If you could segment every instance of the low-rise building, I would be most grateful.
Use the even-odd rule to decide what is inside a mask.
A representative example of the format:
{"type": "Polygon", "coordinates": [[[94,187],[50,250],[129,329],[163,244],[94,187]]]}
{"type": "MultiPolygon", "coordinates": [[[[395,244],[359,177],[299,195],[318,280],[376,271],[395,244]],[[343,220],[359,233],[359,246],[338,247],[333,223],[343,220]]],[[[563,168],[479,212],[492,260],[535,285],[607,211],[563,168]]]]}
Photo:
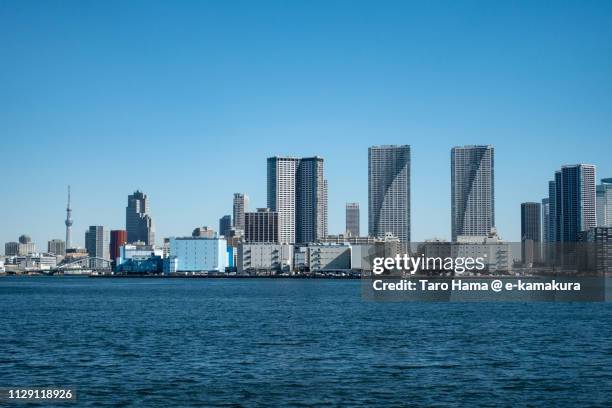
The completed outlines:
{"type": "Polygon", "coordinates": [[[581,233],[580,239],[582,243],[576,244],[582,259],[579,260],[582,272],[601,274],[608,276],[612,276],[612,227],[595,227],[581,233]]]}
{"type": "Polygon", "coordinates": [[[513,262],[510,244],[498,237],[497,232],[493,231],[487,236],[457,236],[457,242],[452,244],[452,257],[456,259],[459,258],[484,258],[485,270],[482,272],[495,273],[507,273],[511,271],[513,262]]]}
{"type": "Polygon", "coordinates": [[[374,257],[394,257],[402,252],[403,247],[398,238],[391,234],[387,234],[383,237],[376,237],[368,236],[362,237],[356,236],[352,236],[348,234],[341,234],[337,235],[330,235],[318,241],[320,243],[351,244],[351,258],[350,262],[352,271],[371,271],[374,257]]]}
{"type": "Polygon", "coordinates": [[[127,244],[120,247],[119,256],[116,260],[117,263],[115,269],[119,273],[161,273],[163,270],[163,253],[162,249],[156,248],[152,245],[136,244],[127,244]]]}
{"type": "Polygon", "coordinates": [[[63,261],[63,263],[67,263],[77,261],[80,259],[87,258],[89,255],[86,249],[84,248],[73,247],[71,248],[67,248],[66,251],[66,255],[63,261]]]}
{"type": "Polygon", "coordinates": [[[351,244],[335,244],[317,243],[308,245],[308,264],[311,272],[326,271],[347,271],[351,269],[351,244]]]}
{"type": "Polygon", "coordinates": [[[54,254],[44,253],[30,253],[26,255],[18,255],[5,258],[5,268],[18,272],[36,271],[40,270],[45,271],[56,267],[57,263],[57,259],[54,254]]]}
{"type": "Polygon", "coordinates": [[[237,267],[238,273],[243,274],[259,274],[282,273],[289,273],[292,269],[292,263],[294,246],[287,244],[257,243],[248,244],[244,243],[238,246],[237,267]]]}

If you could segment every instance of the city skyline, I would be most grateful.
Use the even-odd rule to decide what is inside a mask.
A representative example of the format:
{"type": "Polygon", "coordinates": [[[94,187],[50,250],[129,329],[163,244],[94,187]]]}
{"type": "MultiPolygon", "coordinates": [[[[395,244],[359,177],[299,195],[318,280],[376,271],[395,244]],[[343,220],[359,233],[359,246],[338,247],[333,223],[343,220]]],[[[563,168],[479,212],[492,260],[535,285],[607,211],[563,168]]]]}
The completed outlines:
{"type": "MultiPolygon", "coordinates": [[[[597,172],[597,166],[589,164],[580,163],[578,164],[566,164],[561,166],[562,169],[572,168],[578,166],[592,168],[591,177],[595,176],[595,183],[599,184],[600,180],[604,185],[607,181],[609,183],[610,178],[600,178],[597,172]]],[[[133,197],[137,196],[142,199],[145,213],[148,218],[151,214],[151,213],[148,195],[138,189],[134,191],[134,193],[128,195],[128,205],[133,201],[133,197]]],[[[265,183],[268,189],[270,182],[269,176],[270,166],[270,160],[281,159],[288,159],[300,161],[304,160],[308,161],[314,159],[322,162],[323,158],[319,156],[315,156],[311,158],[299,159],[294,158],[291,156],[274,156],[276,157],[267,158],[268,165],[267,163],[268,170],[267,171],[268,177],[265,183]]],[[[459,149],[463,149],[484,148],[493,150],[494,146],[488,145],[481,146],[467,145],[465,146],[454,146],[451,150],[450,164],[451,170],[451,191],[452,189],[452,170],[454,165],[453,152],[459,149]]],[[[236,208],[237,198],[247,201],[239,206],[241,209],[249,205],[248,193],[232,193],[233,200],[229,208],[236,212],[236,208]]],[[[411,147],[407,145],[384,145],[382,146],[370,146],[368,150],[384,148],[407,148],[408,154],[408,163],[407,161],[408,174],[411,174],[410,163],[411,159],[410,154],[411,147]]],[[[546,184],[548,188],[547,195],[551,194],[555,187],[555,181],[548,181],[546,184]]],[[[519,229],[522,229],[523,220],[522,219],[522,207],[524,203],[517,203],[521,208],[519,212],[519,229]]],[[[190,234],[186,233],[178,233],[176,234],[172,234],[162,237],[165,238],[187,236],[190,234]]],[[[346,228],[342,230],[334,232],[327,232],[332,235],[340,233],[341,234],[346,233],[346,228]]],[[[59,238],[49,237],[40,242],[47,242],[59,239],[59,238]]],[[[421,240],[412,240],[413,242],[424,241],[425,239],[436,238],[440,238],[440,236],[435,236],[431,236],[421,240]]],[[[85,239],[84,241],[84,245],[73,245],[74,248],[85,248],[87,244],[85,239]]],[[[100,225],[106,231],[112,230],[115,228],[105,225],[100,225]]],[[[345,203],[345,208],[344,221],[346,224],[346,206],[349,204],[355,204],[359,205],[359,203],[345,203]]],[[[547,233],[548,227],[544,230],[544,221],[541,219],[542,227],[542,233],[547,233]]],[[[95,222],[94,224],[88,226],[85,231],[86,235],[92,227],[96,226],[95,222]]],[[[559,178],[562,171],[556,170],[555,175],[559,178]]],[[[325,178],[325,193],[327,196],[327,181],[325,178]]],[[[369,216],[366,220],[360,220],[360,223],[368,223],[369,216]]],[[[452,236],[452,224],[448,235],[452,236]]],[[[12,238],[4,242],[9,243],[14,241],[12,238]]],[[[521,236],[516,242],[522,241],[523,237],[521,236]]],[[[493,203],[495,200],[495,192],[493,192],[493,203]]],[[[548,198],[543,198],[542,203],[545,199],[548,205],[548,198]]],[[[231,221],[231,216],[226,215],[221,218],[229,217],[231,221]]],[[[448,239],[448,236],[442,236],[442,239],[448,239]]],[[[547,239],[543,235],[540,239],[545,240],[547,239]]],[[[214,228],[212,224],[207,226],[210,228],[214,228]]],[[[127,213],[130,205],[125,208],[127,213]]],[[[24,232],[23,234],[29,237],[28,233],[24,232]]],[[[554,221],[552,221],[552,228],[554,228],[554,221]]],[[[561,179],[560,177],[557,181],[559,184],[561,179]]],[[[409,178],[409,184],[413,181],[409,178]]],[[[158,246],[160,242],[155,241],[158,246]]],[[[504,239],[507,241],[514,241],[512,240],[504,239]]],[[[268,208],[264,206],[259,208],[268,208]]],[[[483,234],[475,234],[479,236],[483,234]]],[[[452,210],[451,212],[451,219],[452,217],[452,210]]],[[[324,173],[320,173],[321,176],[324,173]]],[[[126,227],[125,223],[123,227],[126,227]]],[[[37,241],[33,241],[35,244],[37,241]]],[[[410,196],[409,202],[411,200],[410,196]]]]}
{"type": "MultiPolygon", "coordinates": [[[[73,244],[84,247],[83,234],[90,224],[122,229],[125,196],[139,188],[150,196],[157,237],[188,234],[198,225],[216,226],[220,216],[231,213],[231,195],[238,191],[248,192],[253,208],[266,207],[266,170],[261,160],[272,155],[323,156],[329,187],[329,234],[344,231],[345,202],[360,202],[363,214],[367,211],[367,147],[382,144],[411,145],[411,237],[414,242],[433,237],[450,238],[449,150],[455,145],[488,144],[495,146],[496,226],[504,240],[520,241],[520,203],[547,197],[546,182],[562,164],[591,163],[597,166],[597,180],[612,176],[612,164],[609,158],[612,100],[609,52],[612,43],[609,4],[564,4],[551,8],[525,2],[519,9],[507,4],[397,4],[387,7],[359,3],[350,8],[325,3],[325,13],[312,14],[312,5],[244,5],[239,10],[226,4],[196,4],[184,9],[155,4],[92,5],[65,2],[53,5],[2,5],[0,29],[5,40],[5,63],[0,66],[0,84],[4,90],[0,105],[0,132],[3,136],[5,182],[0,208],[0,240],[6,243],[27,232],[41,248],[48,240],[65,236],[66,184],[72,185],[73,244]]],[[[367,231],[367,217],[361,216],[360,230],[367,231]]]]}

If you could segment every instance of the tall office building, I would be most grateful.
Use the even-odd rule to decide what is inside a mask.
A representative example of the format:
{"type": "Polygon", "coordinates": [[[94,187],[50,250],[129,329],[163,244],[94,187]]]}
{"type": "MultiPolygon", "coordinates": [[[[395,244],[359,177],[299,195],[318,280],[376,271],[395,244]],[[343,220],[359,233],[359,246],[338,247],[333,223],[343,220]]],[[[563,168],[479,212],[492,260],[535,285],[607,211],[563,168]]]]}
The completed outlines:
{"type": "Polygon", "coordinates": [[[70,191],[70,186],[68,186],[68,196],[66,214],[65,227],[66,225],[66,236],[65,247],[68,249],[72,248],[71,236],[72,226],[73,225],[71,205],[70,198],[71,198],[70,191]]]}
{"type": "MultiPolygon", "coordinates": [[[[85,244],[88,255],[91,257],[101,258],[108,261],[110,256],[109,251],[109,231],[102,226],[90,226],[85,235],[85,244]]],[[[91,264],[92,267],[103,267],[105,263],[101,260],[94,260],[91,264]]]]}
{"type": "Polygon", "coordinates": [[[245,222],[244,215],[247,210],[248,212],[249,198],[246,194],[242,193],[235,193],[233,200],[233,224],[234,228],[244,231],[245,226],[244,223],[245,222]]]}
{"type": "Polygon", "coordinates": [[[541,204],[534,202],[521,203],[521,237],[522,259],[524,264],[531,264],[535,261],[540,261],[541,222],[541,204]]]}
{"type": "Polygon", "coordinates": [[[360,236],[360,212],[359,203],[346,203],[346,209],[345,207],[346,215],[346,225],[345,232],[351,236],[356,237],[360,236]]]}
{"type": "Polygon", "coordinates": [[[249,212],[245,213],[245,243],[279,243],[278,212],[269,210],[268,208],[258,208],[256,212],[249,212]]]}
{"type": "Polygon", "coordinates": [[[228,237],[230,233],[230,231],[232,227],[232,220],[231,215],[225,215],[219,219],[219,234],[224,237],[228,237]]]}
{"type": "Polygon", "coordinates": [[[612,178],[606,178],[601,180],[601,184],[596,186],[596,199],[597,221],[597,227],[612,227],[612,178]]]}
{"type": "Polygon", "coordinates": [[[49,241],[48,242],[48,248],[47,246],[48,253],[50,253],[61,256],[65,256],[66,252],[66,242],[60,239],[53,239],[49,241]]]}
{"type": "Polygon", "coordinates": [[[116,259],[120,257],[121,253],[121,247],[127,244],[127,230],[110,230],[110,240],[109,255],[111,261],[116,262],[116,259]]]}
{"type": "Polygon", "coordinates": [[[133,194],[128,196],[128,204],[126,208],[126,227],[128,244],[140,241],[148,245],[154,245],[155,243],[154,227],[150,212],[149,201],[147,195],[137,190],[133,194]]]}
{"type": "Polygon", "coordinates": [[[310,158],[270,157],[267,161],[267,195],[268,209],[278,212],[279,226],[279,242],[284,243],[304,243],[315,242],[327,235],[327,181],[324,177],[324,171],[323,158],[315,156],[310,158]]]}
{"type": "Polygon", "coordinates": [[[410,216],[410,145],[383,145],[381,146],[373,146],[368,149],[368,230],[370,236],[381,238],[390,233],[402,242],[410,242],[411,221],[410,216]]]}
{"type": "Polygon", "coordinates": [[[451,151],[451,204],[452,240],[456,241],[459,236],[488,236],[495,225],[494,204],[494,150],[492,146],[465,146],[463,147],[454,147],[451,151]]]}

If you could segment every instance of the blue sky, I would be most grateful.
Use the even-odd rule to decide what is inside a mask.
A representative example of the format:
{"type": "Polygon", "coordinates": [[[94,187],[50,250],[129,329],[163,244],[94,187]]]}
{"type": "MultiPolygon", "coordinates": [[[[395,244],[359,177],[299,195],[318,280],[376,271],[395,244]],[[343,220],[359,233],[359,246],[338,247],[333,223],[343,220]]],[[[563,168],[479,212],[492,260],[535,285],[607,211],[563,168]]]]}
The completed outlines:
{"type": "Polygon", "coordinates": [[[0,205],[0,243],[12,240],[26,232],[43,248],[49,238],[64,238],[66,184],[73,185],[74,240],[81,245],[88,224],[123,229],[127,195],[138,188],[149,194],[158,237],[182,235],[203,224],[218,228],[218,218],[231,212],[232,192],[248,192],[253,207],[265,206],[265,158],[272,155],[324,156],[329,187],[329,233],[344,230],[344,202],[357,200],[362,206],[361,231],[367,231],[367,147],[379,144],[410,144],[412,148],[412,238],[450,237],[450,147],[467,144],[491,144],[495,147],[496,225],[504,239],[519,240],[520,203],[544,198],[549,177],[563,164],[582,162],[598,165],[598,178],[612,176],[612,2],[600,2],[342,1],[175,2],[133,1],[1,1],[0,6],[0,129],[3,175],[0,205]]]}

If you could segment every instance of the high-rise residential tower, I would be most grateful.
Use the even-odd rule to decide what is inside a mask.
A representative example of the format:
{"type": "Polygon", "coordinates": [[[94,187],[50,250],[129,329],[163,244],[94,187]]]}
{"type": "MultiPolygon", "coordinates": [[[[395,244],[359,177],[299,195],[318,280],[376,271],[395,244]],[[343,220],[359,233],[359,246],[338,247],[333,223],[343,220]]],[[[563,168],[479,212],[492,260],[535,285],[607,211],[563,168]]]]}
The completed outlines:
{"type": "Polygon", "coordinates": [[[268,208],[278,213],[279,223],[279,241],[282,243],[296,243],[295,231],[296,213],[296,187],[297,170],[300,160],[296,158],[282,157],[272,157],[267,159],[267,202],[268,208]]]}
{"type": "Polygon", "coordinates": [[[318,239],[327,237],[328,221],[328,199],[327,194],[328,192],[327,181],[324,177],[324,171],[323,158],[319,157],[301,158],[299,164],[297,171],[296,188],[296,242],[301,243],[307,243],[316,242],[318,239]]]}
{"type": "Polygon", "coordinates": [[[494,202],[494,150],[492,146],[465,146],[463,147],[454,147],[451,151],[451,220],[452,240],[456,241],[458,236],[488,236],[495,225],[494,202]]]}
{"type": "Polygon", "coordinates": [[[541,214],[542,236],[542,242],[549,242],[550,218],[550,205],[549,198],[543,198],[541,204],[541,214]]]}
{"type": "Polygon", "coordinates": [[[595,166],[586,164],[564,165],[560,170],[555,172],[554,181],[549,181],[549,242],[579,242],[580,233],[597,225],[595,173],[595,166]]]}
{"type": "MultiPolygon", "coordinates": [[[[550,243],[557,242],[559,241],[558,237],[557,228],[558,223],[557,216],[557,185],[556,180],[551,180],[548,184],[548,190],[549,194],[548,201],[549,206],[548,217],[548,228],[547,237],[546,241],[550,243]]],[[[559,180],[560,178],[560,172],[559,174],[559,180]]]]}
{"type": "Polygon", "coordinates": [[[390,233],[404,243],[410,242],[411,223],[410,214],[410,175],[411,151],[409,145],[381,145],[368,148],[368,235],[381,238],[390,233]]]}
{"type": "Polygon", "coordinates": [[[597,221],[597,227],[612,227],[612,178],[605,178],[601,180],[601,184],[596,186],[596,199],[597,221]]]}
{"type": "Polygon", "coordinates": [[[133,194],[128,196],[128,204],[126,208],[126,227],[128,244],[140,241],[147,245],[155,245],[155,240],[154,227],[152,219],[150,215],[150,209],[147,195],[137,190],[133,194]]]}
{"type": "Polygon", "coordinates": [[[561,226],[560,230],[562,242],[578,242],[580,232],[584,231],[597,226],[596,213],[596,197],[595,174],[595,166],[586,164],[579,164],[575,165],[569,165],[561,167],[561,226]]]}
{"type": "Polygon", "coordinates": [[[349,234],[354,237],[360,236],[360,210],[359,203],[346,203],[346,209],[345,207],[346,215],[346,220],[345,231],[349,234]]]}
{"type": "Polygon", "coordinates": [[[70,199],[70,186],[68,186],[68,196],[66,214],[66,218],[65,222],[66,228],[66,238],[65,245],[66,249],[68,249],[72,248],[71,236],[72,224],[73,226],[72,213],[70,199]]]}
{"type": "Polygon", "coordinates": [[[550,223],[551,219],[550,212],[551,207],[549,198],[544,198],[541,202],[541,218],[542,234],[541,239],[542,243],[541,248],[541,255],[543,260],[549,260],[551,255],[551,247],[552,247],[550,239],[550,223]]]}
{"type": "Polygon", "coordinates": [[[247,210],[248,212],[249,198],[245,193],[234,193],[233,204],[233,227],[240,230],[244,231],[245,226],[244,221],[245,223],[244,215],[247,210]]]}
{"type": "Polygon", "coordinates": [[[324,176],[323,158],[317,156],[308,158],[278,157],[270,157],[267,161],[267,195],[268,209],[278,212],[279,226],[279,242],[284,243],[305,243],[314,242],[327,235],[327,181],[324,176]]]}

